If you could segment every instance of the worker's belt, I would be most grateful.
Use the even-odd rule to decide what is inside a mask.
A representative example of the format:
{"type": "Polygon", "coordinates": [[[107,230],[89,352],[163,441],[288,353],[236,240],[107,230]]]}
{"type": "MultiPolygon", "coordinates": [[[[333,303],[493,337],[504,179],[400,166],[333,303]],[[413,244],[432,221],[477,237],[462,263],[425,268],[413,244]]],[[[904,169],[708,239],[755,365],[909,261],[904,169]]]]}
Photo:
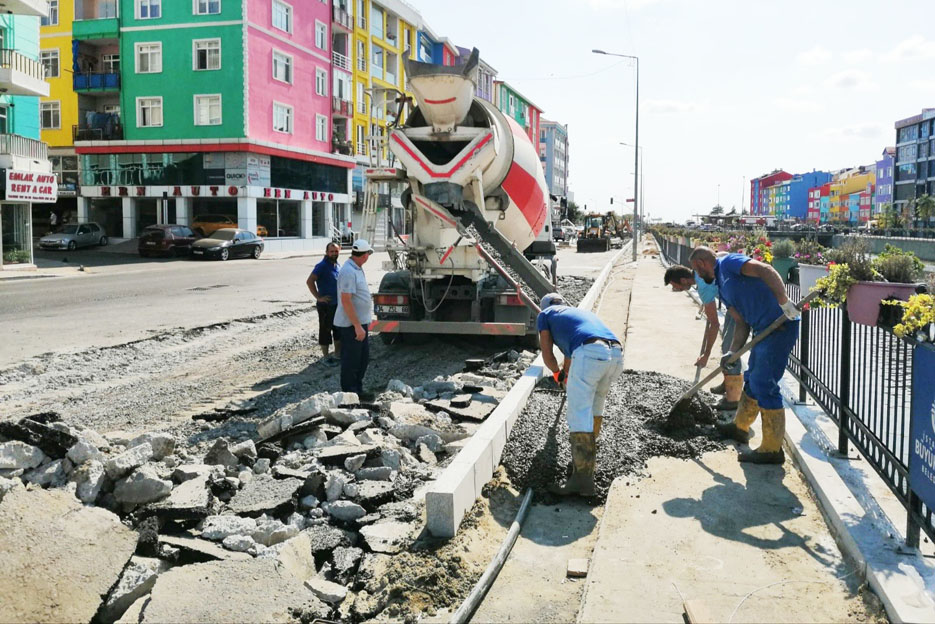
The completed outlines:
{"type": "Polygon", "coordinates": [[[618,341],[611,340],[600,338],[592,338],[585,340],[582,344],[602,343],[610,347],[621,347],[621,343],[618,341]]]}

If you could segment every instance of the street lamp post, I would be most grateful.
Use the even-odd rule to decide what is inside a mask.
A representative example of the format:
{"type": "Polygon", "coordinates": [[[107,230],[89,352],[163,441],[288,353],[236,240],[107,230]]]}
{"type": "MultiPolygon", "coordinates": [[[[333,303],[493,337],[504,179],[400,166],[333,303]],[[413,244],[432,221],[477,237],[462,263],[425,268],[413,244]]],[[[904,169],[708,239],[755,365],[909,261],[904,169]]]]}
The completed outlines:
{"type": "Polygon", "coordinates": [[[619,142],[622,146],[633,147],[637,149],[639,153],[639,222],[642,228],[645,223],[644,204],[644,194],[645,184],[643,178],[643,158],[644,146],[636,146],[623,142],[619,142]]]}
{"type": "Polygon", "coordinates": [[[632,256],[633,261],[637,261],[637,242],[639,238],[638,213],[637,199],[639,196],[638,180],[639,166],[639,60],[638,56],[606,52],[598,49],[593,49],[592,52],[597,54],[620,57],[635,60],[636,64],[636,93],[635,128],[634,170],[634,192],[633,197],[634,203],[632,256]]]}

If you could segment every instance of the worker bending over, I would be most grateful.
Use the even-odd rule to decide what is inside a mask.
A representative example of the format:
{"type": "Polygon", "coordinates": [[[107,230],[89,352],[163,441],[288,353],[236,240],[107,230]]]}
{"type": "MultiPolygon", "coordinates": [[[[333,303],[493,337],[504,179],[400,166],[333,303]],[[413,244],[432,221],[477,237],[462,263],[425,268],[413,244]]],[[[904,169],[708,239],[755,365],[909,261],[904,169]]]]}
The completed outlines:
{"type": "Polygon", "coordinates": [[[593,496],[596,459],[596,439],[600,432],[606,396],[612,383],[623,371],[622,347],[619,340],[595,314],[568,306],[559,293],[549,293],[542,298],[537,323],[541,351],[546,368],[557,374],[557,380],[567,387],[567,419],[570,435],[573,472],[564,486],[555,485],[549,488],[554,494],[593,496]],[[561,368],[553,352],[553,345],[557,346],[565,357],[561,368]]]}
{"type": "MultiPolygon", "coordinates": [[[[706,332],[704,339],[704,350],[695,363],[695,367],[704,367],[708,361],[720,327],[716,301],[718,290],[716,283],[708,284],[689,268],[675,264],[667,269],[664,276],[664,284],[671,285],[673,292],[685,292],[695,285],[707,320],[706,332]]],[[[710,390],[714,393],[724,395],[715,408],[719,410],[732,411],[737,409],[743,385],[742,364],[739,359],[724,368],[724,381],[710,390]]],[[[725,318],[724,329],[721,341],[721,354],[728,352],[733,339],[735,324],[731,315],[727,314],[725,318]]]]}
{"type": "Polygon", "coordinates": [[[690,257],[691,266],[705,282],[717,284],[720,295],[737,324],[730,350],[722,358],[723,363],[745,344],[752,328],[755,337],[783,314],[789,319],[752,349],[744,377],[744,385],[734,420],[729,423],[718,423],[717,428],[724,435],[740,442],[748,442],[750,427],[758,415],[762,415],[763,441],[757,450],[741,452],[737,459],[743,462],[781,464],[785,461],[782,446],[785,423],[785,413],[779,388],[779,382],[783,375],[791,352],[798,337],[799,325],[799,311],[787,297],[782,279],[772,266],[735,252],[719,258],[707,246],[694,249],[690,257]]]}

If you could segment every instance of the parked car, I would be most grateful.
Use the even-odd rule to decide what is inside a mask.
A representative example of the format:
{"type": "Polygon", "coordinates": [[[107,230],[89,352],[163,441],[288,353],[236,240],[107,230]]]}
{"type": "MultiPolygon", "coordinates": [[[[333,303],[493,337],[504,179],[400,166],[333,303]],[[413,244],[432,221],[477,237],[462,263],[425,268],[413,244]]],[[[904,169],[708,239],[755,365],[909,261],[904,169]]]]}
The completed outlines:
{"type": "Polygon", "coordinates": [[[257,228],[256,234],[261,237],[268,237],[268,229],[263,225],[258,225],[257,228]]]}
{"type": "Polygon", "coordinates": [[[253,233],[246,230],[231,228],[217,229],[210,237],[199,239],[192,246],[192,258],[211,258],[223,260],[239,257],[251,257],[258,260],[264,248],[264,241],[253,233]]]}
{"type": "Polygon", "coordinates": [[[138,252],[141,257],[190,255],[192,244],[199,238],[189,226],[172,224],[163,225],[154,225],[146,227],[139,236],[138,245],[138,252]]]}
{"type": "Polygon", "coordinates": [[[92,222],[78,224],[66,224],[60,232],[47,235],[40,238],[39,245],[41,249],[66,249],[70,251],[78,248],[97,245],[104,246],[109,242],[104,230],[99,224],[92,222]]]}
{"type": "Polygon", "coordinates": [[[200,236],[208,236],[212,234],[217,230],[223,228],[238,228],[238,222],[230,217],[218,214],[206,214],[204,215],[196,216],[191,225],[191,229],[200,236]]]}

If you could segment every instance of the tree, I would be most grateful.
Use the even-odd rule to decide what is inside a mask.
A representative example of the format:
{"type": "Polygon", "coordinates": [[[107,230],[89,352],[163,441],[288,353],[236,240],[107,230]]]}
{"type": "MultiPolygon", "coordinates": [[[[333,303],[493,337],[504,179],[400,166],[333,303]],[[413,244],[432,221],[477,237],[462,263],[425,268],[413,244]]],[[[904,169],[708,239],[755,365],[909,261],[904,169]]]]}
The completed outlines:
{"type": "Polygon", "coordinates": [[[578,224],[581,222],[582,212],[579,206],[573,201],[567,201],[567,209],[566,218],[574,223],[578,224]]]}
{"type": "Polygon", "coordinates": [[[923,221],[922,227],[924,228],[929,222],[932,216],[935,216],[935,198],[927,194],[923,194],[912,202],[915,215],[915,219],[923,221]]]}
{"type": "Polygon", "coordinates": [[[723,214],[724,211],[722,206],[718,205],[716,205],[711,209],[710,214],[710,215],[714,216],[723,214]]]}
{"type": "Polygon", "coordinates": [[[884,229],[899,228],[902,224],[902,220],[896,207],[890,203],[882,204],[879,216],[880,227],[884,229]]]}

